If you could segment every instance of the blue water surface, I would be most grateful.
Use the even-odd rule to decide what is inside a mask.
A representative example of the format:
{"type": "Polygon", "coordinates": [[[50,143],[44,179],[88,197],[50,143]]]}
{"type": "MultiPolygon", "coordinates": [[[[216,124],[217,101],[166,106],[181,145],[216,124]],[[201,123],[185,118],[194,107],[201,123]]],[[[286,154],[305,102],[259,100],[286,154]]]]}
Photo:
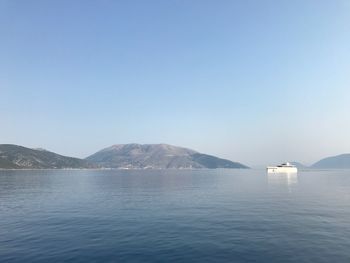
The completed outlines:
{"type": "Polygon", "coordinates": [[[87,170],[0,171],[0,262],[350,262],[350,170],[299,171],[298,175],[267,175],[264,170],[234,170],[141,170],[137,171],[109,170],[94,171],[87,170]]]}

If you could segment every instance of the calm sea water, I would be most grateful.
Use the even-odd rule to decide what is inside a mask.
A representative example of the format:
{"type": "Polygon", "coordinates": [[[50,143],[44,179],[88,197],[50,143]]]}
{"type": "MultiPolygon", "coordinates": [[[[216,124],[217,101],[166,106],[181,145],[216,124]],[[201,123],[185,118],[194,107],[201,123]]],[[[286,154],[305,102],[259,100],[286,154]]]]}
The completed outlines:
{"type": "Polygon", "coordinates": [[[264,170],[214,170],[192,171],[0,171],[0,262],[7,262],[280,262],[350,262],[350,171],[300,171],[297,176],[267,176],[264,170]]]}

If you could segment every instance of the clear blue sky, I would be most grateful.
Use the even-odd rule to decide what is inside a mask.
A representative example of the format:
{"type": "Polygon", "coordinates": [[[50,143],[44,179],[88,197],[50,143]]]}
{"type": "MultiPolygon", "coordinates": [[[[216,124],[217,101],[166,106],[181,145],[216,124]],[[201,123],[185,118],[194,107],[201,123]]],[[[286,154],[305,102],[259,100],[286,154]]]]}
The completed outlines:
{"type": "Polygon", "coordinates": [[[167,143],[187,147],[252,165],[294,160],[311,163],[324,156],[350,152],[350,1],[297,0],[255,1],[206,1],[202,0],[144,1],[32,1],[0,0],[0,143],[12,143],[32,147],[41,147],[66,155],[84,157],[102,148],[119,143],[167,143]]]}

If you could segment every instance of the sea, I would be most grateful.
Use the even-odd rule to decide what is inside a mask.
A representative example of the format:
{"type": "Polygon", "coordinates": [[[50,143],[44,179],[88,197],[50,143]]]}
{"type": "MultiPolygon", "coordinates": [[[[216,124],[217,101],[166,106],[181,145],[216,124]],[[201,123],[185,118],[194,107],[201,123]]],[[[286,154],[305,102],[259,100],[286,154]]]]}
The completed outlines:
{"type": "Polygon", "coordinates": [[[189,262],[350,262],[350,170],[303,170],[295,174],[268,174],[262,169],[218,169],[214,170],[26,170],[0,171],[0,262],[189,262]]]}

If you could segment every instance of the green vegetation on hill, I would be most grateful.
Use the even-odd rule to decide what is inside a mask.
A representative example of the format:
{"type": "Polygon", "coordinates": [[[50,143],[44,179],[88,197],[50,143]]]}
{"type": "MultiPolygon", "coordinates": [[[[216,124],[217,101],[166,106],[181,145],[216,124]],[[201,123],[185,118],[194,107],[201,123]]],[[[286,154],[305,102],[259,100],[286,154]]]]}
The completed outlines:
{"type": "Polygon", "coordinates": [[[239,163],[196,152],[196,151],[190,149],[164,144],[123,144],[119,145],[114,145],[104,149],[86,158],[86,160],[96,163],[103,167],[116,168],[143,169],[194,169],[207,168],[211,169],[216,168],[248,168],[248,167],[239,163]]]}
{"type": "Polygon", "coordinates": [[[8,144],[2,144],[0,147],[0,168],[5,169],[50,169],[93,168],[110,168],[133,169],[195,169],[206,168],[210,169],[219,168],[249,168],[239,163],[204,154],[188,149],[165,144],[134,144],[116,145],[102,150],[84,159],[63,156],[52,152],[41,149],[32,149],[21,146],[8,144]]]}
{"type": "Polygon", "coordinates": [[[48,169],[83,168],[91,168],[95,166],[84,160],[76,158],[63,156],[52,152],[41,150],[32,149],[16,145],[6,144],[2,144],[0,147],[0,168],[7,169],[48,169]]]}

